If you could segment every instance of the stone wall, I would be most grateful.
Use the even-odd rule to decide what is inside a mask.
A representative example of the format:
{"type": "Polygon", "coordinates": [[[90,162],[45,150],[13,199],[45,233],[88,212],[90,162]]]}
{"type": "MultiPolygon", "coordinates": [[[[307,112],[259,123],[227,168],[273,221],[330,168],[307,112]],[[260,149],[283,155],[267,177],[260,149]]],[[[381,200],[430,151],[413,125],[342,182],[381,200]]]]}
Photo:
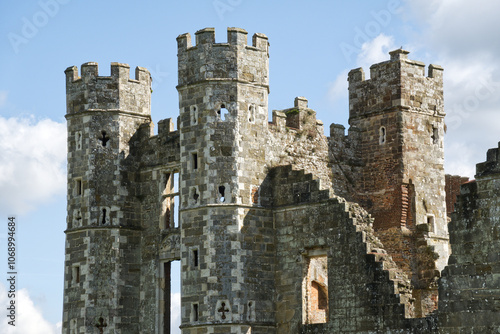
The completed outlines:
{"type": "Polygon", "coordinates": [[[321,190],[311,174],[306,174],[302,171],[294,171],[289,165],[270,170],[270,182],[272,187],[277,249],[276,257],[278,262],[276,274],[277,310],[277,333],[365,333],[384,330],[410,333],[427,332],[433,323],[432,319],[414,321],[415,326],[404,316],[411,316],[411,289],[410,280],[397,266],[383,248],[382,244],[375,235],[372,227],[373,219],[359,206],[332,195],[328,190],[321,190]],[[317,312],[311,312],[311,302],[307,292],[308,284],[311,280],[326,281],[328,304],[316,305],[327,312],[323,317],[317,312]],[[323,259],[318,262],[327,261],[319,273],[310,274],[311,259],[323,259]]]}
{"type": "Polygon", "coordinates": [[[446,174],[445,177],[446,204],[447,213],[448,217],[451,217],[451,213],[455,211],[455,205],[458,195],[460,195],[460,189],[461,185],[469,181],[469,177],[464,177],[457,175],[452,175],[446,174]]]}
{"type": "Polygon", "coordinates": [[[489,149],[487,156],[487,161],[476,165],[476,180],[461,185],[461,193],[455,205],[455,211],[452,215],[452,220],[449,225],[452,254],[439,283],[439,321],[440,333],[472,332],[477,333],[496,333],[500,332],[500,257],[500,167],[499,148],[489,149]]]}

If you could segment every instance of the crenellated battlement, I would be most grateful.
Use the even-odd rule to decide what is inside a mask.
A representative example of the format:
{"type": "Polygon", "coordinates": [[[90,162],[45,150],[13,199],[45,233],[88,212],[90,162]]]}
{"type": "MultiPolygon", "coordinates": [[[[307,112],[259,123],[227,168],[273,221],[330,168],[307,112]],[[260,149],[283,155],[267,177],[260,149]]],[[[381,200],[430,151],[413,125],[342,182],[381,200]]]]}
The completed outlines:
{"type": "Polygon", "coordinates": [[[215,28],[206,28],[199,30],[195,33],[195,37],[196,45],[192,45],[192,42],[190,33],[181,34],[177,37],[178,49],[179,52],[194,48],[201,46],[221,46],[238,45],[243,46],[249,49],[254,48],[261,51],[268,51],[268,39],[266,35],[259,33],[254,33],[252,40],[252,46],[247,45],[247,38],[248,32],[244,29],[233,27],[227,27],[227,43],[215,43],[215,28]]]}
{"type": "Polygon", "coordinates": [[[65,70],[66,78],[67,104],[67,115],[71,114],[94,110],[118,110],[146,115],[150,115],[151,75],[147,69],[140,67],[136,67],[135,72],[135,79],[130,79],[130,65],[116,62],[111,63],[111,72],[110,76],[99,76],[98,65],[96,62],[88,62],[81,65],[81,76],[78,75],[78,68],[75,66],[69,67],[65,70]]]}
{"type": "Polygon", "coordinates": [[[487,151],[487,160],[484,162],[476,164],[476,178],[477,178],[492,174],[500,174],[500,141],[498,144],[498,148],[492,148],[487,151]]]}
{"type": "Polygon", "coordinates": [[[366,80],[363,68],[357,68],[350,71],[348,75],[349,87],[349,99],[350,117],[355,118],[374,112],[378,112],[399,106],[403,108],[444,116],[443,99],[443,70],[440,66],[431,64],[428,68],[428,72],[426,76],[424,63],[408,59],[409,51],[398,49],[390,52],[390,60],[372,65],[370,69],[370,78],[366,80]]]}
{"type": "Polygon", "coordinates": [[[252,45],[247,45],[247,30],[232,27],[227,29],[227,43],[215,43],[215,28],[209,28],[201,29],[195,33],[196,45],[192,45],[191,35],[187,33],[177,37],[179,66],[179,86],[205,81],[218,80],[234,80],[268,87],[268,50],[269,46],[268,39],[264,34],[257,33],[253,35],[252,45]]]}

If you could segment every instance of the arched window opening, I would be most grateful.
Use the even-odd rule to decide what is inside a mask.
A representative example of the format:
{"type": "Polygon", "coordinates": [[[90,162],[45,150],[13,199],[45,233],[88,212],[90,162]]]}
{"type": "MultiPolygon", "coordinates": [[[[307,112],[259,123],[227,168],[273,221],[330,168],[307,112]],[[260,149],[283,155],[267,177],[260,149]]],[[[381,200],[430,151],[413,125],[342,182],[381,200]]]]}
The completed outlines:
{"type": "Polygon", "coordinates": [[[225,187],[223,186],[219,186],[219,202],[221,203],[225,202],[225,187]]]}
{"type": "Polygon", "coordinates": [[[221,104],[221,106],[217,113],[219,117],[222,121],[226,121],[229,115],[229,112],[225,105],[226,104],[221,104]]]}

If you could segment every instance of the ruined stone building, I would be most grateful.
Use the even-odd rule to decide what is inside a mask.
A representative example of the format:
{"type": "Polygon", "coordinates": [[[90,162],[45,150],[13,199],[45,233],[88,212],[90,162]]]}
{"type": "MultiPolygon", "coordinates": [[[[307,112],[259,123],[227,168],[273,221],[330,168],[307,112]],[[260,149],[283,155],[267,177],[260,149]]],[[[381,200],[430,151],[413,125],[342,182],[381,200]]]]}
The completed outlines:
{"type": "Polygon", "coordinates": [[[476,179],[459,187],[466,179],[444,175],[444,141],[443,68],[408,59],[408,51],[400,49],[390,52],[390,60],[371,66],[369,80],[361,68],[349,72],[349,129],[332,123],[328,136],[305,98],[297,97],[290,108],[272,111],[272,120],[268,120],[269,68],[269,45],[267,36],[256,33],[248,46],[246,30],[229,27],[226,43],[216,43],[214,28],[197,31],[195,44],[188,33],[177,37],[179,112],[176,129],[171,119],[159,120],[155,136],[150,112],[151,76],[146,69],[138,67],[132,80],[127,64],[111,63],[111,76],[99,76],[96,62],[66,69],[68,142],[68,206],[64,290],[63,333],[170,333],[170,262],[181,261],[181,328],[183,334],[239,333],[500,333],[500,147],[488,151],[486,162],[478,164],[476,179]]]}

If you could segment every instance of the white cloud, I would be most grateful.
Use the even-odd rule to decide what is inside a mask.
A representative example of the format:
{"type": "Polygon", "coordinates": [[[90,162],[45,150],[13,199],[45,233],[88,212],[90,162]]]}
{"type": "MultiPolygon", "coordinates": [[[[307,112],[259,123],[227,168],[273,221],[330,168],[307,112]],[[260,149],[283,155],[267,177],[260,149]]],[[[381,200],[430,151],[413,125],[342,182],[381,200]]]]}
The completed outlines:
{"type": "MultiPolygon", "coordinates": [[[[30,297],[28,291],[25,289],[21,289],[17,291],[16,298],[16,314],[15,327],[10,325],[6,322],[10,320],[6,315],[7,310],[2,306],[3,313],[0,323],[0,333],[9,334],[52,334],[61,333],[60,324],[55,325],[50,323],[43,318],[43,314],[33,302],[30,297]]],[[[11,299],[8,299],[6,287],[0,282],[0,305],[9,305],[11,299]]]]}
{"type": "Polygon", "coordinates": [[[471,1],[465,0],[446,0],[442,1],[432,0],[409,0],[407,3],[408,7],[406,12],[413,15],[416,22],[420,27],[422,31],[421,38],[426,41],[427,45],[442,51],[447,52],[449,56],[458,56],[462,57],[466,56],[475,55],[484,51],[490,52],[493,49],[500,52],[500,40],[495,36],[500,25],[498,18],[498,13],[500,10],[500,2],[496,1],[484,0],[471,1]]]}
{"type": "Polygon", "coordinates": [[[171,296],[171,333],[174,334],[180,334],[181,332],[180,328],[179,327],[181,324],[181,294],[179,293],[173,293],[171,296]]]}
{"type": "MultiPolygon", "coordinates": [[[[360,52],[357,56],[356,63],[357,67],[362,67],[365,73],[366,80],[370,77],[369,67],[373,64],[389,60],[389,51],[396,49],[393,37],[383,34],[379,34],[378,36],[362,44],[360,52]]],[[[336,77],[335,81],[329,83],[327,95],[331,103],[335,102],[342,99],[347,99],[348,95],[347,93],[348,89],[347,74],[348,76],[349,69],[345,69],[336,77]]]]}
{"type": "Polygon", "coordinates": [[[348,70],[343,70],[337,77],[334,82],[329,83],[328,93],[328,97],[331,102],[334,102],[341,99],[346,99],[348,94],[348,81],[347,83],[348,70]]]}
{"type": "Polygon", "coordinates": [[[447,114],[445,121],[448,126],[445,151],[445,169],[447,173],[458,174],[473,177],[475,170],[475,164],[484,161],[487,149],[496,147],[500,137],[498,133],[500,100],[500,41],[496,35],[500,28],[500,21],[497,14],[500,10],[500,1],[479,0],[472,2],[465,0],[447,0],[443,1],[429,0],[407,0],[405,12],[417,27],[419,31],[413,42],[431,50],[429,53],[433,63],[438,63],[444,67],[445,110],[447,114]]]}
{"type": "Polygon", "coordinates": [[[379,63],[383,61],[387,61],[389,59],[388,52],[397,48],[394,43],[394,39],[392,36],[388,36],[384,34],[380,34],[371,40],[366,42],[362,44],[361,51],[357,58],[357,62],[358,66],[363,67],[365,71],[365,75],[369,76],[369,67],[373,64],[379,63]]]}
{"type": "Polygon", "coordinates": [[[8,91],[0,91],[0,108],[4,107],[6,104],[8,95],[8,91]]]}
{"type": "Polygon", "coordinates": [[[48,119],[36,121],[32,118],[0,118],[0,190],[0,211],[10,214],[23,214],[50,199],[53,195],[63,192],[66,186],[66,173],[65,169],[66,153],[66,125],[48,119]]]}

